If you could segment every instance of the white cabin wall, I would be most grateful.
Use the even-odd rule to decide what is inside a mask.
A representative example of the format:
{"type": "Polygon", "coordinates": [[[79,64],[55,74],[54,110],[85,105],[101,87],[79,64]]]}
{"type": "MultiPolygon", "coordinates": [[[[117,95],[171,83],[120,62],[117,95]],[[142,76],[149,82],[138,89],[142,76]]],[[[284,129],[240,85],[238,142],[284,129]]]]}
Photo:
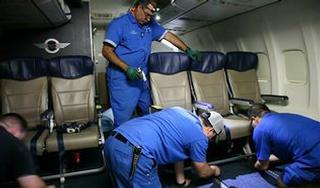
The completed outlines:
{"type": "Polygon", "coordinates": [[[102,54],[102,50],[105,33],[106,32],[102,29],[100,28],[94,33],[93,37],[94,53],[95,57],[96,69],[97,72],[105,72],[105,69],[108,64],[108,61],[104,58],[102,54]]]}
{"type": "Polygon", "coordinates": [[[208,50],[225,52],[232,51],[250,51],[265,54],[270,63],[271,80],[259,83],[261,88],[262,93],[275,94],[280,94],[289,96],[289,105],[285,107],[281,107],[271,106],[278,111],[282,111],[299,113],[320,120],[320,81],[320,73],[319,75],[320,67],[320,20],[319,22],[320,13],[319,9],[320,5],[320,0],[283,0],[275,4],[244,14],[240,15],[219,23],[183,35],[182,38],[192,47],[201,50],[208,50]],[[286,74],[286,70],[284,52],[298,49],[304,55],[307,62],[307,78],[305,83],[300,83],[296,84],[288,81],[286,74]]]}

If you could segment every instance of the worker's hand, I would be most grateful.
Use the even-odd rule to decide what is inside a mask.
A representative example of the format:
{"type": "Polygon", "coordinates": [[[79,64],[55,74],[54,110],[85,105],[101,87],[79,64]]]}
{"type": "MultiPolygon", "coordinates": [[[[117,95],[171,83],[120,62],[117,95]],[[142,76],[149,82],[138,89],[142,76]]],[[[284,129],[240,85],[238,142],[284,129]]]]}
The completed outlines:
{"type": "Polygon", "coordinates": [[[186,178],[183,182],[178,182],[176,183],[178,187],[186,187],[190,185],[191,184],[191,180],[186,178]]]}
{"type": "Polygon", "coordinates": [[[126,71],[126,73],[127,77],[131,80],[138,80],[140,79],[140,75],[137,69],[130,67],[128,67],[126,71]]]}
{"type": "Polygon", "coordinates": [[[216,176],[220,176],[221,172],[219,167],[215,165],[211,165],[210,167],[214,172],[214,174],[212,175],[216,176]]]}
{"type": "Polygon", "coordinates": [[[264,171],[268,169],[269,165],[269,160],[257,160],[254,166],[257,170],[262,171],[264,171]]]}
{"type": "Polygon", "coordinates": [[[186,54],[193,60],[200,60],[200,58],[201,56],[199,51],[191,49],[189,46],[186,50],[186,54]]]}

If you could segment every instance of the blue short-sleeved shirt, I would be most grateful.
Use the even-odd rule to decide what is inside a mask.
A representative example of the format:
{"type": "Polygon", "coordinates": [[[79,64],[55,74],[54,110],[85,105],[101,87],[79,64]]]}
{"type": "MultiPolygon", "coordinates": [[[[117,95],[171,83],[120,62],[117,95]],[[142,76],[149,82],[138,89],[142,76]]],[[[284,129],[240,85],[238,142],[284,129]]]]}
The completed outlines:
{"type": "MultiPolygon", "coordinates": [[[[120,59],[130,66],[135,67],[141,67],[147,73],[147,63],[149,55],[151,52],[151,45],[152,41],[160,41],[165,35],[167,31],[153,19],[149,22],[142,25],[138,23],[136,19],[130,11],[128,13],[113,20],[108,26],[104,41],[111,45],[115,48],[115,52],[120,59]]],[[[114,70],[109,74],[113,77],[119,77],[126,78],[122,71],[118,69],[111,64],[108,68],[108,70],[114,70]]]]}
{"type": "Polygon", "coordinates": [[[299,162],[307,166],[320,167],[320,155],[319,151],[320,145],[320,122],[299,115],[286,113],[267,113],[262,119],[259,125],[254,129],[253,138],[256,148],[256,152],[258,160],[268,160],[270,155],[273,154],[282,160],[287,161],[299,162]]]}
{"type": "Polygon", "coordinates": [[[178,107],[168,108],[159,112],[131,120],[123,124],[116,129],[115,130],[123,135],[133,144],[137,146],[141,146],[143,154],[156,160],[158,164],[166,164],[184,160],[190,157],[194,162],[206,162],[206,153],[208,146],[208,139],[203,132],[199,119],[190,112],[178,107]]]}

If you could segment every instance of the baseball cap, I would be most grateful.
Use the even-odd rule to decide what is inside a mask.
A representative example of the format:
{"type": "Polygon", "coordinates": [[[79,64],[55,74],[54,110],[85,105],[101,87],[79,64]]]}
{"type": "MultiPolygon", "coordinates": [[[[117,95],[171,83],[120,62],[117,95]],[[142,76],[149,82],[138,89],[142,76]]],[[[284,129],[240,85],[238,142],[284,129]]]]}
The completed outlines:
{"type": "Polygon", "coordinates": [[[217,133],[215,134],[220,134],[223,130],[224,128],[223,117],[218,113],[214,111],[209,111],[211,112],[205,112],[202,114],[202,118],[203,117],[208,120],[208,121],[211,125],[215,131],[217,133]]]}

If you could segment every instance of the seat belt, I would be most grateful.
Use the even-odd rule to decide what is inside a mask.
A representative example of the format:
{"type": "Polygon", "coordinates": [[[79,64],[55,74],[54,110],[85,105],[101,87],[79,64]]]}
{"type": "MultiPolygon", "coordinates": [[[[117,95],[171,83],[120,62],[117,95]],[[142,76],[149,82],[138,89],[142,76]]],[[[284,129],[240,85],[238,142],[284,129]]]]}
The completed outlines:
{"type": "Polygon", "coordinates": [[[226,126],[224,126],[226,138],[226,142],[228,150],[227,149],[228,154],[231,150],[232,148],[232,143],[230,129],[226,126]]]}
{"type": "Polygon", "coordinates": [[[64,173],[64,157],[65,151],[63,137],[63,132],[61,131],[57,131],[57,141],[58,145],[59,161],[59,165],[60,179],[60,183],[63,184],[64,184],[65,180],[64,173]]]}
{"type": "Polygon", "coordinates": [[[34,164],[36,170],[39,170],[40,169],[37,158],[37,142],[41,135],[45,129],[44,127],[40,127],[36,133],[32,138],[30,142],[30,152],[31,152],[34,164]]]}

